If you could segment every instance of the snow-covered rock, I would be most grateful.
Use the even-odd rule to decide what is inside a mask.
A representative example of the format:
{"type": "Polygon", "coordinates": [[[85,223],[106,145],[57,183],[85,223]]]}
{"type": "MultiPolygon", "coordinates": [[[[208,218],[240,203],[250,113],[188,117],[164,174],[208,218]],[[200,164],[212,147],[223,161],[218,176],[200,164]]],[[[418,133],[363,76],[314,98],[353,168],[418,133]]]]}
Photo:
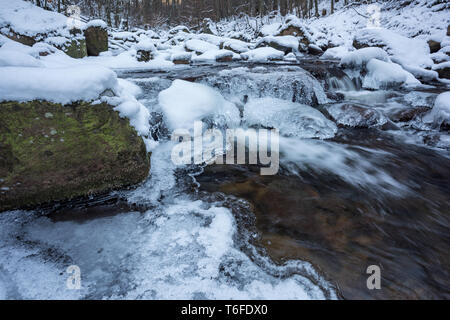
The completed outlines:
{"type": "Polygon", "coordinates": [[[0,29],[5,28],[12,30],[16,33],[21,35],[39,38],[56,30],[62,30],[70,27],[70,20],[62,14],[46,10],[36,6],[32,3],[20,0],[1,0],[0,21],[0,29]]]}
{"type": "Polygon", "coordinates": [[[366,28],[358,31],[355,36],[354,45],[356,48],[371,47],[382,47],[389,55],[392,61],[401,65],[406,70],[414,74],[415,76],[430,79],[435,78],[435,73],[430,73],[424,68],[429,68],[434,64],[430,56],[430,48],[425,40],[416,38],[408,38],[390,30],[379,28],[366,28]]]}
{"type": "Polygon", "coordinates": [[[271,97],[295,102],[312,106],[327,103],[328,99],[320,82],[303,69],[296,67],[288,67],[278,66],[273,70],[260,66],[251,69],[245,68],[236,68],[228,70],[223,70],[216,74],[205,77],[202,81],[210,86],[218,89],[224,97],[232,101],[245,99],[245,95],[249,98],[254,98],[271,97]]]}
{"type": "Polygon", "coordinates": [[[149,38],[142,40],[137,44],[136,44],[135,48],[137,52],[136,56],[138,61],[143,62],[147,62],[154,58],[153,55],[155,51],[156,53],[156,48],[154,44],[149,38]]]}
{"type": "Polygon", "coordinates": [[[342,46],[338,46],[340,47],[335,47],[327,49],[321,57],[321,59],[337,59],[341,60],[343,57],[347,55],[349,51],[346,47],[342,46]]]}
{"type": "Polygon", "coordinates": [[[296,37],[288,35],[286,36],[268,36],[261,39],[256,43],[256,47],[261,47],[268,46],[280,51],[282,51],[286,54],[292,52],[298,52],[299,45],[299,41],[296,37]]]}
{"type": "Polygon", "coordinates": [[[86,24],[84,28],[85,29],[87,29],[92,27],[104,29],[107,29],[107,23],[100,19],[94,19],[96,20],[92,20],[87,23],[86,24]]]}
{"type": "Polygon", "coordinates": [[[216,123],[221,125],[232,124],[237,125],[240,120],[239,111],[233,103],[226,101],[220,93],[208,86],[177,79],[173,81],[172,85],[167,89],[159,93],[159,102],[169,127],[171,130],[182,129],[192,129],[195,121],[207,118],[212,118],[216,123]]]}
{"type": "Polygon", "coordinates": [[[230,40],[226,40],[222,43],[221,48],[224,49],[232,51],[238,54],[243,53],[249,50],[250,48],[250,44],[246,42],[240,40],[232,39],[228,39],[230,40]]]}
{"type": "Polygon", "coordinates": [[[259,48],[251,50],[241,54],[241,57],[245,60],[247,60],[251,62],[267,62],[271,61],[282,60],[285,54],[283,51],[280,51],[275,49],[271,47],[261,47],[263,48],[259,48]]]}
{"type": "Polygon", "coordinates": [[[80,100],[91,101],[99,98],[102,93],[108,89],[113,90],[117,87],[117,76],[112,70],[105,68],[92,65],[82,66],[55,69],[43,68],[15,67],[4,67],[0,68],[1,77],[0,78],[0,101],[21,101],[44,100],[56,103],[66,104],[80,100]]]}
{"type": "Polygon", "coordinates": [[[433,70],[437,72],[439,76],[439,78],[444,79],[450,79],[450,61],[446,61],[446,62],[441,63],[433,66],[433,70]]]}
{"type": "Polygon", "coordinates": [[[244,120],[248,126],[261,126],[267,128],[273,128],[278,129],[281,135],[303,138],[318,138],[323,139],[332,138],[337,131],[337,126],[316,109],[305,105],[284,100],[268,97],[263,98],[251,99],[244,107],[244,120]]]}
{"type": "Polygon", "coordinates": [[[404,84],[410,86],[419,85],[420,83],[413,75],[403,69],[400,65],[393,63],[383,61],[376,59],[371,59],[367,64],[366,68],[367,70],[367,74],[364,78],[362,86],[367,89],[383,89],[391,87],[399,86],[404,84]]]}
{"type": "Polygon", "coordinates": [[[191,52],[176,52],[171,55],[171,61],[175,64],[189,64],[191,60],[192,54],[191,52]]]}
{"type": "Polygon", "coordinates": [[[391,61],[385,51],[379,48],[375,47],[368,47],[349,52],[343,55],[340,62],[340,65],[345,68],[365,68],[368,62],[373,59],[377,59],[381,61],[387,62],[391,61]]]}
{"type": "Polygon", "coordinates": [[[211,50],[217,50],[219,46],[217,46],[205,41],[197,39],[192,39],[187,41],[186,41],[184,46],[186,50],[191,52],[191,51],[196,53],[199,54],[199,55],[211,50]]]}
{"type": "Polygon", "coordinates": [[[209,61],[224,62],[228,62],[232,60],[234,55],[232,51],[221,49],[216,49],[212,50],[209,50],[202,54],[193,58],[192,60],[201,62],[202,61],[209,61]]]}

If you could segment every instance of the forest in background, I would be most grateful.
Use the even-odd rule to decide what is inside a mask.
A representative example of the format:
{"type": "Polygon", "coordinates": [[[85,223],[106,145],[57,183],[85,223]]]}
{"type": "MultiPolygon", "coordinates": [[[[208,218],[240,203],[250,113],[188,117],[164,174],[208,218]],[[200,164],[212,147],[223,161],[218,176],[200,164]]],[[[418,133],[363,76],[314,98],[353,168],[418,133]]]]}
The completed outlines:
{"type": "Polygon", "coordinates": [[[200,27],[206,18],[215,21],[245,16],[256,17],[261,17],[269,15],[281,15],[294,14],[300,17],[322,16],[333,13],[335,4],[341,1],[346,5],[352,3],[363,3],[378,2],[369,0],[363,1],[351,0],[225,0],[28,0],[39,6],[47,9],[65,13],[74,5],[78,6],[81,10],[81,14],[89,19],[100,18],[107,22],[110,27],[126,29],[138,26],[160,27],[165,25],[170,26],[182,24],[192,27],[200,27]]]}

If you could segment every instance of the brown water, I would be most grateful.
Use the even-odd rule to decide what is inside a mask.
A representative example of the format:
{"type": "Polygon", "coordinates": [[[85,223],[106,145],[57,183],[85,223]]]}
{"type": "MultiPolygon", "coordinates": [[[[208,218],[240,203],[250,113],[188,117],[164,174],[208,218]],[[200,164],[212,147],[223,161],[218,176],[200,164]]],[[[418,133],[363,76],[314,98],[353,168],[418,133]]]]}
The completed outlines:
{"type": "Polygon", "coordinates": [[[450,161],[438,153],[425,148],[397,143],[387,134],[380,131],[364,129],[342,131],[335,141],[349,145],[369,147],[387,151],[395,156],[380,164],[396,180],[410,189],[404,196],[397,196],[351,185],[332,175],[303,170],[298,177],[284,171],[274,176],[260,176],[258,168],[245,166],[216,165],[207,167],[202,175],[197,178],[202,190],[210,192],[220,192],[248,200],[256,217],[256,226],[261,234],[259,245],[266,249],[269,256],[280,263],[289,259],[299,259],[311,262],[330,282],[335,284],[342,298],[349,299],[448,299],[450,295],[449,269],[450,261],[449,212],[449,185],[450,161]],[[381,269],[381,290],[368,290],[366,284],[367,277],[366,270],[369,265],[379,265],[381,269]]]}

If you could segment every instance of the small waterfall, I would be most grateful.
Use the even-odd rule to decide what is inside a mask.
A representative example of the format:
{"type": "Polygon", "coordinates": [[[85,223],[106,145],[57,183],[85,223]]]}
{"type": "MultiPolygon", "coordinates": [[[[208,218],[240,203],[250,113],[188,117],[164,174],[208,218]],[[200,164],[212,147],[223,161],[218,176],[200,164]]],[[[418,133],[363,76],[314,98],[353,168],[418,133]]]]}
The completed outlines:
{"type": "Polygon", "coordinates": [[[344,76],[339,78],[334,76],[327,78],[326,81],[327,84],[329,89],[333,91],[358,91],[361,89],[362,85],[362,81],[360,77],[355,77],[351,78],[347,75],[344,76]]]}

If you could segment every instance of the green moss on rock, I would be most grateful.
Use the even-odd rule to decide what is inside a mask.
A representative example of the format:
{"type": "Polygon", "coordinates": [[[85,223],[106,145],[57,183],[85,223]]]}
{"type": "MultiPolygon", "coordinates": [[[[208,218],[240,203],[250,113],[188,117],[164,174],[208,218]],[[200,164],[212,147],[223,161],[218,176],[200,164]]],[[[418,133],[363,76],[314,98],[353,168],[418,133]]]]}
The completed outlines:
{"type": "Polygon", "coordinates": [[[87,52],[86,41],[85,39],[74,39],[70,41],[62,48],[61,48],[66,54],[73,58],[82,58],[87,56],[87,52]]]}
{"type": "Polygon", "coordinates": [[[150,157],[146,150],[143,140],[130,125],[128,120],[120,118],[118,113],[106,104],[93,105],[83,102],[65,106],[41,101],[33,101],[28,103],[8,102],[0,103],[0,211],[23,207],[34,206],[53,201],[67,200],[77,197],[99,193],[140,183],[147,177],[150,166],[150,157]]]}

